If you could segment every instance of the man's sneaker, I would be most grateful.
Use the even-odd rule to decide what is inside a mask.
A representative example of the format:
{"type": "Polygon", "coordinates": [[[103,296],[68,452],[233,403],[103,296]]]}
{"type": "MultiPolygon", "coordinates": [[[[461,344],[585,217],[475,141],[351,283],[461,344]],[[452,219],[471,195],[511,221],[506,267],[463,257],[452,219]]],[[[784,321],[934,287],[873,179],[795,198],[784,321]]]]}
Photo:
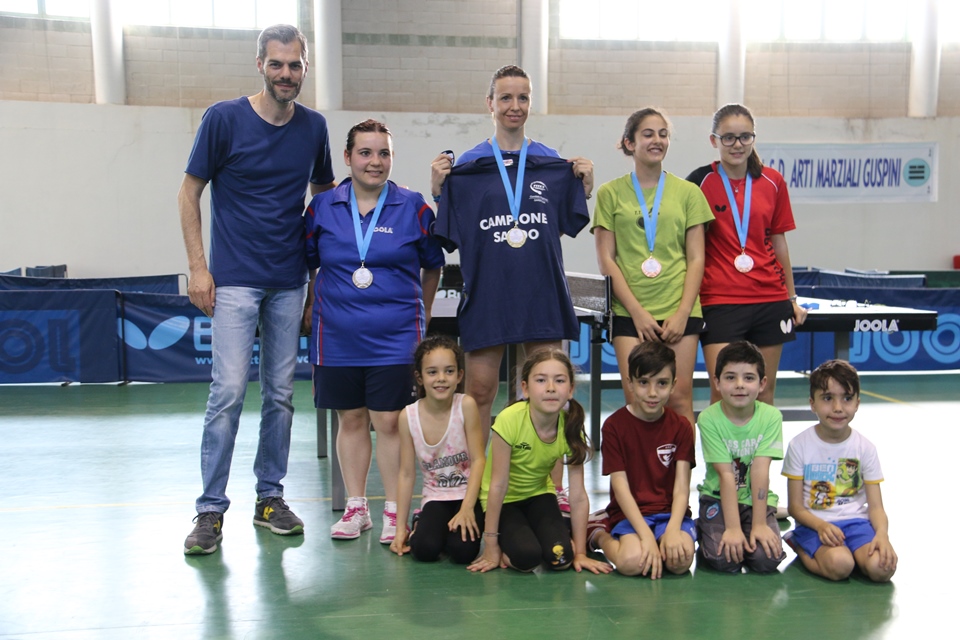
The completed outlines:
{"type": "Polygon", "coordinates": [[[210,554],[218,550],[217,543],[222,540],[223,514],[210,511],[199,513],[193,520],[195,526],[184,542],[184,554],[189,555],[201,555],[210,554]]]}
{"type": "Polygon", "coordinates": [[[367,506],[366,498],[352,498],[347,501],[345,513],[338,522],[331,527],[331,537],[334,539],[349,540],[358,538],[361,532],[372,528],[372,523],[367,506]]]}
{"type": "Polygon", "coordinates": [[[304,530],[304,524],[289,508],[282,497],[275,496],[257,500],[253,524],[270,529],[273,533],[281,535],[291,535],[302,534],[304,530]]]}
{"type": "Polygon", "coordinates": [[[558,506],[562,514],[566,517],[570,517],[569,488],[561,488],[556,491],[558,506]]]}
{"type": "Polygon", "coordinates": [[[597,534],[601,531],[607,531],[609,526],[609,518],[606,510],[600,510],[590,514],[588,518],[587,529],[587,547],[592,551],[599,551],[600,547],[595,540],[597,534]]]}
{"type": "Polygon", "coordinates": [[[394,506],[393,512],[387,510],[389,507],[384,509],[382,519],[383,526],[381,535],[379,539],[381,544],[389,545],[394,541],[396,533],[397,521],[396,507],[394,506]]]}

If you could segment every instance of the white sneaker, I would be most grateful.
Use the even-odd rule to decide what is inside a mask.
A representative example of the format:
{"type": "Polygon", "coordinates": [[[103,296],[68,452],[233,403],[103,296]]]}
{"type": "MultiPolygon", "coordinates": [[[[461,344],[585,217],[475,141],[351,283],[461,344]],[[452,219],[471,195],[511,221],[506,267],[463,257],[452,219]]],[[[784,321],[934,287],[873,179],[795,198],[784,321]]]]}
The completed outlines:
{"type": "Polygon", "coordinates": [[[393,512],[389,511],[390,507],[390,503],[388,503],[383,512],[382,518],[383,526],[382,532],[380,538],[380,543],[388,545],[394,541],[396,533],[397,521],[396,506],[393,502],[393,512]]]}
{"type": "Polygon", "coordinates": [[[349,540],[358,538],[361,532],[372,528],[372,521],[368,510],[366,498],[350,498],[347,503],[345,512],[341,519],[331,527],[331,537],[334,539],[349,540]]]}

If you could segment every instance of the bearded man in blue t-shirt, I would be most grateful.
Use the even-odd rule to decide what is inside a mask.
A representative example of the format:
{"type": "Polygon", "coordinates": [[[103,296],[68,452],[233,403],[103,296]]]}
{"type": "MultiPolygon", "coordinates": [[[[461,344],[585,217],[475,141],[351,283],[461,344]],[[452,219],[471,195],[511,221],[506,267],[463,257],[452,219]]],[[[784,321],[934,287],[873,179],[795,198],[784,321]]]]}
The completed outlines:
{"type": "Polygon", "coordinates": [[[196,501],[196,525],[183,544],[185,554],[213,554],[222,538],[223,515],[230,503],[225,492],[247,383],[256,330],[260,331],[259,369],[262,403],[259,442],[255,465],[257,500],[253,522],[283,536],[303,533],[303,522],[285,505],[281,481],[286,474],[293,412],[293,381],[308,279],[302,219],[307,184],[312,195],[335,187],[326,122],[322,115],[295,102],[308,69],[306,40],[299,30],[286,24],[266,28],[258,38],[257,67],[265,82],[260,93],[211,105],[202,118],[177,200],[190,271],[188,291],[191,302],[212,319],[212,380],[204,423],[201,454],[203,493],[196,501]],[[200,200],[206,184],[210,184],[211,233],[209,266],[203,248],[200,200]]]}

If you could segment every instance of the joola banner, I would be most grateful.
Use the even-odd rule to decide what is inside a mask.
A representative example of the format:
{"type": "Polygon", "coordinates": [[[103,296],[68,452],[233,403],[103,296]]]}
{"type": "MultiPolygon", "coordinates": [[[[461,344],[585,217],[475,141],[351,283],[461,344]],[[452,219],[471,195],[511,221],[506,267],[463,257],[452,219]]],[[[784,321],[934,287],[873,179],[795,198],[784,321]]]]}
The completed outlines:
{"type": "Polygon", "coordinates": [[[766,165],[775,169],[783,175],[788,185],[791,201],[797,203],[865,202],[937,202],[937,172],[938,144],[933,142],[923,143],[832,144],[763,144],[758,149],[766,165]]]}

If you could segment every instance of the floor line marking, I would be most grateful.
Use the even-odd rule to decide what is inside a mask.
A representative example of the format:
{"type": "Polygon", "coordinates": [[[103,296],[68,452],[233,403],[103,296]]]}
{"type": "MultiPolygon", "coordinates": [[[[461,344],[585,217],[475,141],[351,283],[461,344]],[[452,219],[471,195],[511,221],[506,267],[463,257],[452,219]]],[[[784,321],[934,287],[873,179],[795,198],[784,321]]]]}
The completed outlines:
{"type": "Polygon", "coordinates": [[[897,404],[910,405],[909,402],[883,395],[861,389],[861,395],[865,395],[874,398],[897,404]]]}

